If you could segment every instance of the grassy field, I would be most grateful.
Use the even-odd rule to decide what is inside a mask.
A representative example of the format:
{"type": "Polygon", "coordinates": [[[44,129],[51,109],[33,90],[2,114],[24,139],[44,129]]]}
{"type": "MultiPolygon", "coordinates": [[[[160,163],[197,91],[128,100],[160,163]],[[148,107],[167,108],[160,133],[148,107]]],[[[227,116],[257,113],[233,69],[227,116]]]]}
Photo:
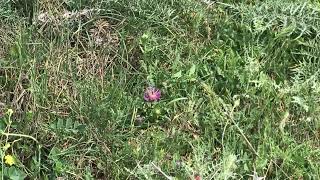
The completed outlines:
{"type": "Polygon", "coordinates": [[[225,179],[319,179],[320,175],[320,2],[304,0],[224,0],[218,1],[188,0],[2,0],[0,6],[0,179],[18,180],[23,179],[168,179],[194,180],[225,179]],[[145,97],[155,95],[149,92],[151,86],[161,91],[160,101],[153,101],[145,97]]]}

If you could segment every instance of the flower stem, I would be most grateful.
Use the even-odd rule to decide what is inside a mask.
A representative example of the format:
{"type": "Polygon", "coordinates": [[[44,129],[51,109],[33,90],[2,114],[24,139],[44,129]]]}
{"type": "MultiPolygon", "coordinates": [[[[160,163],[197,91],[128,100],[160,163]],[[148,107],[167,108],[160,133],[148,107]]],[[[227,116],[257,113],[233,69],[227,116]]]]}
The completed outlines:
{"type": "Polygon", "coordinates": [[[27,135],[21,134],[9,133],[1,132],[2,135],[9,136],[13,136],[22,137],[29,138],[33,140],[37,143],[38,143],[37,139],[34,138],[34,137],[27,135]]]}

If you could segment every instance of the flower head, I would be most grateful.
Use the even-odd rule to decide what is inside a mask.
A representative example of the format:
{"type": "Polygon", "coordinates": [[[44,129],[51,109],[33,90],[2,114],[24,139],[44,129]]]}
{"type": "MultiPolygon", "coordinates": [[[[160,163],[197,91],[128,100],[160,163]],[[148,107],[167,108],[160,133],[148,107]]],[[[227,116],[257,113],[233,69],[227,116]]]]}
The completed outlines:
{"type": "Polygon", "coordinates": [[[197,175],[193,178],[195,178],[195,180],[201,180],[201,176],[199,175],[197,175]]]}
{"type": "Polygon", "coordinates": [[[14,160],[13,156],[9,155],[7,155],[3,158],[5,158],[5,163],[11,166],[14,164],[15,164],[15,160],[14,160]]]}
{"type": "Polygon", "coordinates": [[[161,95],[161,91],[158,89],[154,87],[148,87],[145,91],[144,96],[144,100],[147,101],[151,102],[154,101],[158,101],[160,99],[161,95]]]}

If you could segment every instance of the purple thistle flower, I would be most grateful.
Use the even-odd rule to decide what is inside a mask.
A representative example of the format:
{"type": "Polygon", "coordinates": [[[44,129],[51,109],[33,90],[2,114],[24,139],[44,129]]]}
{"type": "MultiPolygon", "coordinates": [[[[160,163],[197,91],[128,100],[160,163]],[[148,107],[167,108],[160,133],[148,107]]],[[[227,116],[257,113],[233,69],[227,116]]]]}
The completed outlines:
{"type": "Polygon", "coordinates": [[[154,87],[148,87],[145,91],[144,96],[144,100],[150,102],[154,101],[158,101],[160,99],[161,95],[161,91],[158,89],[154,87]]]}

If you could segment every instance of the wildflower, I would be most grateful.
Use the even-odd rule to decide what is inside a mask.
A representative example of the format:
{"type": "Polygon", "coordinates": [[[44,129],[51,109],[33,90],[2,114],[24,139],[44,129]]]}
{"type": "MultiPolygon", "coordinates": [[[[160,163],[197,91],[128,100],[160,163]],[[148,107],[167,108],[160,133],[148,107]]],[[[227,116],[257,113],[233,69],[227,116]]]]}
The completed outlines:
{"type": "Polygon", "coordinates": [[[13,156],[9,155],[7,155],[3,158],[5,158],[5,163],[11,166],[14,164],[15,164],[15,162],[13,156]]]}
{"type": "Polygon", "coordinates": [[[161,95],[161,91],[158,89],[154,87],[148,87],[145,91],[144,96],[144,100],[147,101],[158,101],[160,99],[161,95]]]}
{"type": "Polygon", "coordinates": [[[195,180],[201,180],[201,176],[199,175],[197,175],[193,178],[195,178],[195,180]]]}

